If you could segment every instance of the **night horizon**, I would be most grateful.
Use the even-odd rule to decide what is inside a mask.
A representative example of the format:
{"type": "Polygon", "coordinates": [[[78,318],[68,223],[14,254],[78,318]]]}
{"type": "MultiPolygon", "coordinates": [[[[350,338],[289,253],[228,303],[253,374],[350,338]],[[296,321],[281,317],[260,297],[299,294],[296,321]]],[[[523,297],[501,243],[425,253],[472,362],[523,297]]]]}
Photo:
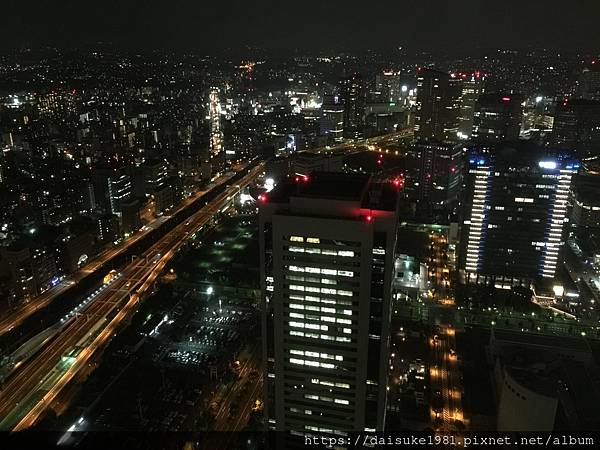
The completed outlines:
{"type": "Polygon", "coordinates": [[[300,8],[271,1],[198,4],[190,1],[175,2],[166,9],[163,2],[114,1],[92,4],[73,1],[37,5],[33,8],[12,0],[4,6],[6,21],[0,33],[0,45],[3,50],[28,47],[56,46],[64,49],[81,47],[100,42],[110,43],[121,49],[142,51],[161,50],[196,51],[254,46],[281,51],[288,48],[317,52],[324,47],[334,50],[395,49],[402,47],[410,51],[430,51],[438,49],[462,52],[488,48],[511,48],[516,49],[545,48],[563,51],[598,51],[595,42],[600,41],[600,32],[593,24],[600,11],[597,2],[575,1],[566,8],[560,0],[523,2],[513,0],[492,4],[470,0],[455,5],[440,1],[378,2],[377,7],[336,0],[327,2],[305,1],[300,8]]]}

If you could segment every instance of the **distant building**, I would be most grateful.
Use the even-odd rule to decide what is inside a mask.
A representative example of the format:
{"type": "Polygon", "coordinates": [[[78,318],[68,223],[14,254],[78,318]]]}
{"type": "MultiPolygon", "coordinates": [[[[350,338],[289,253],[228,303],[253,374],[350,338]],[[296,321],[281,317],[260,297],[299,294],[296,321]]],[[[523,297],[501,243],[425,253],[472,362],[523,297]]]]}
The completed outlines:
{"type": "Polygon", "coordinates": [[[293,156],[290,160],[290,166],[292,174],[304,175],[308,175],[313,172],[316,171],[341,172],[343,168],[344,154],[321,154],[305,152],[300,152],[293,155],[293,156]]]}
{"type": "Polygon", "coordinates": [[[325,95],[323,103],[321,107],[321,117],[319,123],[319,131],[322,136],[327,136],[332,143],[338,143],[343,140],[344,118],[344,105],[339,95],[325,95]]]}
{"type": "Polygon", "coordinates": [[[316,172],[307,180],[278,184],[274,190],[259,197],[260,212],[261,283],[263,294],[263,351],[265,366],[265,414],[269,428],[294,434],[343,436],[355,430],[382,430],[385,422],[392,280],[394,276],[394,252],[396,236],[398,199],[395,187],[390,183],[380,184],[363,175],[316,172]]]}
{"type": "Polygon", "coordinates": [[[566,155],[551,155],[536,147],[523,143],[518,145],[500,144],[489,147],[475,145],[469,149],[465,182],[463,221],[461,235],[460,265],[468,282],[503,287],[524,284],[540,278],[551,279],[555,276],[563,240],[568,198],[573,175],[578,172],[579,163],[566,155]]]}
{"type": "Polygon", "coordinates": [[[459,122],[457,136],[460,139],[469,139],[472,133],[476,102],[480,95],[484,93],[485,76],[480,72],[474,72],[472,73],[459,73],[458,75],[462,81],[462,89],[460,99],[460,105],[459,122]]]}
{"type": "Polygon", "coordinates": [[[130,234],[135,231],[136,231],[141,227],[140,210],[140,201],[133,199],[122,203],[121,206],[121,232],[124,234],[130,234]]]}
{"type": "Polygon", "coordinates": [[[119,217],[115,215],[110,214],[106,214],[97,218],[96,222],[98,226],[97,233],[98,239],[100,243],[104,243],[113,242],[117,241],[119,236],[119,217]]]}
{"type": "Polygon", "coordinates": [[[419,201],[425,202],[435,208],[444,207],[457,200],[460,188],[462,168],[462,147],[452,143],[432,141],[417,141],[410,145],[418,154],[419,166],[419,178],[417,190],[419,201]]]}
{"type": "Polygon", "coordinates": [[[403,94],[401,85],[400,72],[390,70],[386,70],[381,73],[376,75],[375,84],[377,90],[382,93],[386,101],[391,102],[397,102],[401,100],[403,94]]]}
{"type": "Polygon", "coordinates": [[[598,148],[600,145],[600,101],[577,99],[565,100],[557,106],[553,124],[552,139],[554,144],[558,146],[571,149],[575,149],[581,157],[600,154],[598,148]]]}
{"type": "Polygon", "coordinates": [[[600,101],[600,63],[594,59],[589,66],[583,69],[578,79],[574,97],[582,99],[600,101]]]}
{"type": "Polygon", "coordinates": [[[167,184],[163,184],[160,188],[154,191],[153,196],[156,214],[161,215],[167,210],[171,209],[175,204],[175,198],[174,191],[173,187],[167,184]]]}
{"type": "Polygon", "coordinates": [[[60,243],[62,262],[62,266],[65,272],[68,273],[74,272],[83,266],[94,252],[94,236],[91,230],[78,233],[69,233],[61,239],[60,243]]]}
{"type": "Polygon", "coordinates": [[[463,81],[454,74],[450,74],[432,69],[419,69],[417,76],[417,97],[414,134],[416,139],[423,140],[456,140],[459,123],[461,86],[463,81]]]}
{"type": "Polygon", "coordinates": [[[475,106],[472,133],[471,137],[474,142],[497,142],[517,140],[520,134],[522,119],[522,96],[515,94],[484,94],[479,96],[475,106]]]}
{"type": "Polygon", "coordinates": [[[10,290],[11,302],[26,302],[50,288],[57,280],[58,270],[54,253],[45,248],[32,248],[24,244],[16,243],[14,245],[2,248],[1,252],[3,258],[7,261],[10,273],[10,290]]]}
{"type": "Polygon", "coordinates": [[[572,221],[577,227],[586,228],[593,228],[600,229],[600,176],[596,173],[590,173],[586,174],[580,174],[577,179],[573,191],[573,200],[572,221]]]}
{"type": "Polygon", "coordinates": [[[364,82],[360,74],[354,74],[349,77],[342,80],[340,90],[340,95],[344,106],[343,123],[343,134],[344,138],[353,139],[361,138],[363,135],[365,106],[366,98],[364,82]]]}

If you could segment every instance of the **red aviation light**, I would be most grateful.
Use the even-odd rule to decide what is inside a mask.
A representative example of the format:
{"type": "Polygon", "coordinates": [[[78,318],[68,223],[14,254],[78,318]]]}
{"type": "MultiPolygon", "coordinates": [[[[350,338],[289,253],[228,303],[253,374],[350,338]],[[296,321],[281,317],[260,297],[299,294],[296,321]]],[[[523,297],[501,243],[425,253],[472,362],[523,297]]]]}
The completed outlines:
{"type": "Polygon", "coordinates": [[[262,203],[266,203],[267,201],[267,196],[264,194],[260,194],[258,197],[258,201],[262,203]]]}
{"type": "Polygon", "coordinates": [[[309,181],[309,176],[307,175],[303,175],[302,177],[302,181],[306,183],[307,182],[309,181]]]}
{"type": "Polygon", "coordinates": [[[367,223],[372,223],[373,219],[373,216],[370,214],[365,217],[367,218],[365,218],[367,223]]]}

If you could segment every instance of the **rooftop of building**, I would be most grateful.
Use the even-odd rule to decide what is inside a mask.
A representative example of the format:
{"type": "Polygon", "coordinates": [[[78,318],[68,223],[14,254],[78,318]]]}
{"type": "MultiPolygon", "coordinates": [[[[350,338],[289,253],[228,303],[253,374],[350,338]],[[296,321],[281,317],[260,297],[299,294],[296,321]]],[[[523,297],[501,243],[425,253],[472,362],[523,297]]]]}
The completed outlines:
{"type": "Polygon", "coordinates": [[[578,163],[569,152],[557,149],[541,147],[527,140],[517,140],[495,143],[473,144],[466,147],[468,151],[471,163],[474,163],[473,158],[489,158],[497,164],[507,164],[512,166],[519,164],[531,164],[537,168],[540,161],[544,160],[578,164],[578,163]]]}
{"type": "Polygon", "coordinates": [[[360,203],[361,207],[381,210],[394,211],[396,206],[397,191],[391,183],[379,182],[372,179],[370,175],[364,174],[349,174],[341,172],[329,172],[315,171],[306,176],[299,176],[287,179],[279,183],[268,195],[269,200],[278,203],[289,202],[291,197],[304,198],[311,198],[323,200],[334,200],[354,202],[360,203]]]}
{"type": "Polygon", "coordinates": [[[517,383],[533,392],[549,397],[556,397],[558,389],[558,384],[553,372],[549,367],[531,364],[531,361],[512,361],[504,367],[506,371],[517,383]]]}
{"type": "Polygon", "coordinates": [[[506,330],[494,329],[492,336],[496,343],[512,345],[519,348],[529,347],[532,348],[552,348],[558,350],[574,351],[591,354],[591,350],[587,342],[584,338],[575,337],[555,336],[547,334],[528,333],[508,331],[506,330]]]}

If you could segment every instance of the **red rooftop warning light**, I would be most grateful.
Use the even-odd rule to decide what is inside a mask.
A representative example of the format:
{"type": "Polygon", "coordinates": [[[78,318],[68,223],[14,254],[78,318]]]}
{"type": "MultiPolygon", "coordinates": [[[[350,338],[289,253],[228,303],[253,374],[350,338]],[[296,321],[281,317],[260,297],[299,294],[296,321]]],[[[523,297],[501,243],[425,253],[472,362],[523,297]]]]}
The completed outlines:
{"type": "Polygon", "coordinates": [[[258,197],[259,202],[264,203],[267,201],[267,196],[263,194],[260,194],[258,197]]]}

